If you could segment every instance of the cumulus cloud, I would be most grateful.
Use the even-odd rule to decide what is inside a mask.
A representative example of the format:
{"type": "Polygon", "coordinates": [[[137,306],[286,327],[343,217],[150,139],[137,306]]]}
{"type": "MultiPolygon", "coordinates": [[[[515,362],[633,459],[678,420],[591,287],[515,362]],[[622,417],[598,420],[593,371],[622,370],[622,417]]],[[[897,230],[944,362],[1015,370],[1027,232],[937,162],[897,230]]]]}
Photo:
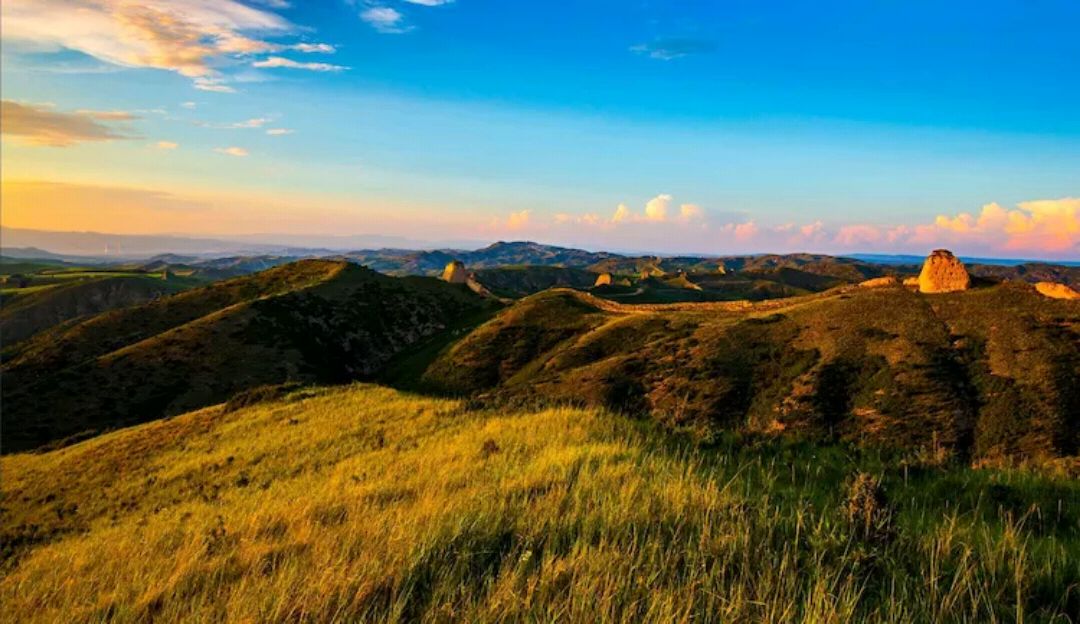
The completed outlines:
{"type": "Polygon", "coordinates": [[[954,215],[940,214],[931,223],[887,226],[868,224],[851,224],[840,226],[832,240],[836,245],[846,248],[866,248],[875,244],[896,250],[918,250],[938,246],[944,246],[976,253],[1003,253],[1039,256],[1080,253],[1080,197],[1020,202],[1013,210],[994,203],[984,205],[978,213],[961,212],[954,215]]]}
{"type": "Polygon", "coordinates": [[[877,226],[861,224],[852,224],[840,227],[834,238],[834,242],[845,247],[857,247],[871,244],[879,242],[882,238],[882,229],[877,226]]]}
{"type": "Polygon", "coordinates": [[[736,224],[733,230],[736,240],[746,241],[754,238],[758,233],[760,231],[754,221],[736,224]]]}
{"type": "Polygon", "coordinates": [[[665,194],[661,194],[647,201],[644,211],[645,219],[651,221],[666,221],[668,206],[673,199],[671,195],[665,194]]]}
{"type": "Polygon", "coordinates": [[[71,113],[56,111],[50,106],[29,104],[3,99],[0,115],[4,121],[0,126],[0,132],[18,142],[30,145],[57,147],[66,147],[85,142],[96,142],[132,138],[127,134],[116,129],[110,122],[136,119],[133,115],[119,111],[78,111],[71,113]]]}
{"type": "Polygon", "coordinates": [[[662,192],[647,201],[641,214],[636,213],[624,203],[618,205],[610,220],[610,224],[633,223],[651,223],[676,222],[686,223],[704,219],[704,211],[699,205],[686,203],[679,205],[677,215],[673,215],[674,196],[662,192]]]}
{"type": "Polygon", "coordinates": [[[824,225],[822,221],[819,220],[812,223],[803,225],[804,226],[799,227],[799,234],[806,239],[813,239],[820,236],[824,233],[824,225]]]}
{"type": "Polygon", "coordinates": [[[282,68],[299,69],[320,72],[336,72],[345,70],[350,68],[345,66],[319,62],[299,62],[287,58],[276,56],[272,56],[265,59],[253,62],[252,66],[258,68],[282,68]]]}
{"type": "Polygon", "coordinates": [[[402,13],[391,7],[383,6],[372,6],[367,8],[360,13],[360,18],[367,23],[378,32],[386,34],[397,34],[406,32],[412,28],[406,24],[405,17],[402,13]]]}
{"type": "Polygon", "coordinates": [[[511,214],[507,221],[506,228],[512,230],[519,230],[524,228],[529,225],[530,217],[530,210],[523,210],[511,214]]]}
{"type": "Polygon", "coordinates": [[[1020,202],[1015,209],[1007,209],[996,203],[985,204],[978,215],[963,212],[954,216],[938,215],[932,224],[916,227],[910,239],[917,241],[938,242],[978,242],[987,244],[996,249],[1012,251],[1031,251],[1042,250],[1050,252],[1080,251],[1080,198],[1063,198],[1057,199],[1020,202]]]}
{"type": "Polygon", "coordinates": [[[680,207],[680,220],[687,222],[703,218],[704,214],[702,208],[695,204],[682,204],[680,207]]]}
{"type": "Polygon", "coordinates": [[[249,155],[248,151],[242,147],[230,146],[231,147],[220,148],[215,148],[215,152],[226,155],[237,157],[245,157],[249,155]]]}
{"type": "Polygon", "coordinates": [[[755,238],[758,234],[760,230],[756,223],[753,220],[739,223],[727,223],[720,227],[719,231],[723,234],[729,235],[736,240],[742,242],[747,242],[755,238]]]}
{"type": "Polygon", "coordinates": [[[663,236],[665,232],[694,230],[698,233],[707,229],[704,211],[699,205],[686,203],[676,207],[673,196],[668,194],[658,194],[647,201],[639,212],[624,203],[618,204],[609,217],[595,212],[575,213],[562,211],[550,215],[537,215],[528,210],[512,213],[508,217],[491,219],[487,228],[492,231],[527,231],[535,235],[544,232],[560,232],[571,233],[575,236],[582,236],[592,232],[594,236],[620,236],[624,233],[632,235],[645,234],[663,236]]]}
{"type": "Polygon", "coordinates": [[[708,214],[701,206],[691,203],[676,204],[673,195],[660,194],[650,198],[640,210],[621,202],[610,214],[559,212],[548,218],[523,211],[505,219],[492,221],[493,229],[554,233],[567,241],[596,245],[598,241],[641,249],[685,248],[689,245],[702,252],[726,253],[807,251],[833,253],[874,252],[922,254],[933,248],[947,247],[961,254],[1021,257],[1080,257],[1080,198],[1062,198],[1021,202],[1011,209],[992,202],[974,213],[941,214],[930,222],[901,224],[828,223],[821,220],[784,222],[772,224],[735,212],[719,221],[719,213],[708,214]],[[708,216],[718,220],[710,224],[708,216]]]}
{"type": "Polygon", "coordinates": [[[668,61],[694,54],[700,54],[710,52],[715,49],[715,43],[702,39],[672,37],[674,38],[659,38],[647,43],[638,44],[629,48],[632,52],[655,59],[668,61]]]}
{"type": "Polygon", "coordinates": [[[302,52],[330,53],[334,48],[328,44],[304,43],[285,45],[269,41],[265,37],[289,34],[295,27],[274,13],[233,0],[144,0],[137,2],[126,0],[5,0],[2,6],[5,42],[31,46],[36,50],[74,50],[116,66],[168,70],[190,78],[197,89],[214,92],[232,92],[220,70],[239,58],[290,49],[302,52]]]}

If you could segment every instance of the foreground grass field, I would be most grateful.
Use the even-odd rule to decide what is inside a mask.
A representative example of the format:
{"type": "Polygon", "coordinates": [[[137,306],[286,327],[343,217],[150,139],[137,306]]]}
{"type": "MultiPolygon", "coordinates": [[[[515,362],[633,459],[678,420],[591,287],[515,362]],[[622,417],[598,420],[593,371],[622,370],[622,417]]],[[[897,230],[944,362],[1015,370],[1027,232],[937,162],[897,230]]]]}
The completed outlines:
{"type": "Polygon", "coordinates": [[[465,402],[424,398],[374,386],[297,391],[259,404],[215,407],[103,436],[53,452],[2,457],[4,567],[0,579],[0,620],[8,622],[155,621],[702,621],[1075,622],[1080,611],[1080,483],[1029,473],[894,463],[839,447],[816,448],[792,442],[727,439],[703,445],[677,441],[646,424],[603,411],[559,408],[513,413],[469,410],[465,402]]]}

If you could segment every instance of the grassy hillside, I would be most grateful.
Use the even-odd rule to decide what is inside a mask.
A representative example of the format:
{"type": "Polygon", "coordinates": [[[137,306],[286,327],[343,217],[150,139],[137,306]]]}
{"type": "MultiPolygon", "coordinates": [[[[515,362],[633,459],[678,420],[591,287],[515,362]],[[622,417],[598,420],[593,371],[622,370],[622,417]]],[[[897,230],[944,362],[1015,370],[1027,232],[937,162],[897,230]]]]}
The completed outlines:
{"type": "Polygon", "coordinates": [[[327,390],[300,390],[280,399],[227,412],[218,406],[114,433],[52,452],[0,458],[4,560],[0,573],[0,622],[361,621],[559,621],[1068,622],[1080,609],[1080,486],[1075,481],[1012,471],[925,467],[886,468],[875,455],[838,447],[816,447],[731,437],[703,448],[659,435],[646,425],[604,411],[561,408],[515,412],[470,411],[461,401],[427,399],[364,385],[327,390]]]}
{"type": "Polygon", "coordinates": [[[494,294],[503,297],[517,298],[533,294],[554,287],[565,287],[579,289],[590,289],[594,284],[599,274],[582,269],[550,266],[518,265],[476,270],[474,274],[476,280],[494,294]]]}
{"type": "Polygon", "coordinates": [[[396,355],[491,304],[465,288],[426,278],[391,278],[346,262],[304,261],[95,317],[33,338],[4,367],[3,451],[12,452],[182,412],[224,400],[239,391],[261,385],[297,381],[337,382],[373,376],[396,355]]]}
{"type": "Polygon", "coordinates": [[[722,264],[727,273],[745,272],[749,274],[773,275],[773,280],[782,275],[780,271],[786,269],[817,276],[831,278],[846,283],[854,283],[900,270],[917,271],[917,267],[889,267],[849,258],[812,254],[789,254],[785,255],[766,254],[751,256],[695,257],[626,257],[618,256],[605,259],[591,266],[589,270],[624,274],[639,274],[645,269],[655,273],[657,269],[666,273],[674,273],[680,271],[701,274],[715,273],[722,264]]]}
{"type": "Polygon", "coordinates": [[[1080,266],[1057,265],[1044,263],[1025,263],[1013,266],[974,264],[968,266],[969,271],[973,276],[992,279],[1022,281],[1032,283],[1043,281],[1063,283],[1074,288],[1080,287],[1080,266]]]}
{"type": "Polygon", "coordinates": [[[900,287],[873,289],[848,288],[815,295],[760,303],[678,304],[667,306],[621,306],[568,290],[545,292],[521,301],[441,353],[422,376],[428,388],[454,393],[487,393],[495,399],[558,399],[651,415],[676,429],[689,428],[707,437],[720,430],[784,431],[821,439],[843,439],[871,446],[934,449],[966,459],[996,460],[1006,457],[1050,458],[1076,454],[1080,439],[1080,307],[1075,302],[1048,300],[1026,285],[1004,285],[948,295],[925,296],[900,287]]]}
{"type": "Polygon", "coordinates": [[[164,280],[161,275],[134,274],[117,276],[107,274],[61,280],[48,284],[3,290],[0,311],[0,328],[6,348],[41,331],[74,319],[145,302],[162,296],[179,292],[200,284],[198,280],[174,276],[164,280]]]}
{"type": "Polygon", "coordinates": [[[314,261],[299,263],[267,271],[256,276],[240,277],[151,302],[133,309],[116,311],[100,315],[72,327],[63,327],[43,333],[21,345],[6,359],[4,373],[14,374],[23,372],[46,373],[88,360],[151,337],[235,304],[283,293],[317,283],[332,276],[340,267],[339,263],[314,261]]]}

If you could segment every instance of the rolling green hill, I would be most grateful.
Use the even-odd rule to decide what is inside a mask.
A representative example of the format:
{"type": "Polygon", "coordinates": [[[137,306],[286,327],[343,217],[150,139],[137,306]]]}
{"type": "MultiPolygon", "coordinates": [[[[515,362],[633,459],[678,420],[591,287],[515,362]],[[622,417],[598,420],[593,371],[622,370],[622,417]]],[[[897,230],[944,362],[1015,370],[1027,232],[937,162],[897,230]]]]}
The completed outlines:
{"type": "Polygon", "coordinates": [[[701,446],[667,436],[647,423],[598,409],[476,410],[463,401],[423,398],[373,386],[357,385],[330,389],[302,389],[268,402],[230,410],[217,406],[105,435],[60,450],[0,457],[1,622],[400,622],[427,621],[752,622],[1068,622],[1080,609],[1080,487],[1076,480],[1017,471],[911,464],[901,469],[857,449],[730,437],[701,446]]]}
{"type": "Polygon", "coordinates": [[[3,337],[5,349],[45,329],[82,317],[141,303],[166,295],[176,293],[199,284],[198,280],[174,276],[164,280],[161,275],[146,275],[138,274],[114,276],[107,274],[60,280],[47,284],[3,291],[0,309],[0,333],[3,337]]]}
{"type": "Polygon", "coordinates": [[[570,290],[549,291],[520,301],[441,353],[420,378],[427,388],[466,395],[485,394],[496,400],[559,400],[648,414],[675,429],[690,429],[707,438],[722,430],[783,431],[820,439],[841,439],[870,446],[934,450],[966,459],[995,460],[1005,457],[1049,458],[1076,454],[1080,441],[1080,309],[1076,302],[1045,299],[1027,285],[1008,284],[947,295],[921,295],[901,287],[835,289],[819,294],[759,303],[677,304],[666,306],[622,306],[570,290]]]}
{"type": "Polygon", "coordinates": [[[83,322],[42,333],[20,345],[3,367],[3,451],[11,452],[178,413],[225,400],[237,392],[262,385],[298,381],[336,382],[373,376],[394,356],[469,316],[481,313],[493,304],[465,288],[429,278],[390,278],[348,262],[303,261],[93,317],[83,322]]]}

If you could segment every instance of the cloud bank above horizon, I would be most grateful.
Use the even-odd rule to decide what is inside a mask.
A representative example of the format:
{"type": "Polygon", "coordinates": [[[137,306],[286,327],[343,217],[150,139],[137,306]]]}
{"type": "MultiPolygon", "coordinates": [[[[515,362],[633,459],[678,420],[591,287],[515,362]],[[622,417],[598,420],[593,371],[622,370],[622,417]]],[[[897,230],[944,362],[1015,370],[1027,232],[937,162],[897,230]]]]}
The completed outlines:
{"type": "MultiPolygon", "coordinates": [[[[862,223],[828,223],[818,220],[804,222],[766,223],[738,213],[714,213],[694,203],[679,203],[671,194],[658,194],[637,208],[622,202],[607,213],[539,213],[529,208],[477,222],[457,217],[415,219],[413,208],[339,198],[331,203],[324,199],[251,197],[241,201],[234,197],[37,181],[7,181],[3,186],[4,226],[19,228],[133,234],[184,234],[217,237],[274,233],[318,237],[337,235],[386,234],[418,239],[525,240],[595,249],[709,254],[818,252],[823,253],[922,253],[942,246],[964,255],[1056,259],[1080,258],[1080,197],[1025,201],[1010,209],[991,202],[975,213],[943,214],[928,223],[881,225],[862,223]],[[370,227],[376,219],[381,227],[370,227]]],[[[246,156],[245,151],[218,150],[229,156],[246,156]]]]}
{"type": "Polygon", "coordinates": [[[1020,202],[1011,210],[994,202],[984,205],[978,213],[939,214],[932,222],[883,225],[867,223],[826,223],[821,220],[767,224],[749,216],[737,220],[713,219],[700,205],[684,203],[673,211],[674,199],[670,194],[660,194],[647,201],[640,212],[621,202],[609,215],[590,213],[579,214],[557,213],[549,218],[536,218],[530,210],[512,213],[505,220],[493,219],[487,224],[493,234],[586,242],[591,239],[623,240],[622,247],[638,245],[645,249],[662,249],[664,241],[678,240],[696,251],[714,253],[725,250],[794,252],[803,251],[845,252],[920,253],[927,249],[942,247],[960,250],[967,255],[990,255],[1059,258],[1080,257],[1080,198],[1069,197],[1020,202]]]}

